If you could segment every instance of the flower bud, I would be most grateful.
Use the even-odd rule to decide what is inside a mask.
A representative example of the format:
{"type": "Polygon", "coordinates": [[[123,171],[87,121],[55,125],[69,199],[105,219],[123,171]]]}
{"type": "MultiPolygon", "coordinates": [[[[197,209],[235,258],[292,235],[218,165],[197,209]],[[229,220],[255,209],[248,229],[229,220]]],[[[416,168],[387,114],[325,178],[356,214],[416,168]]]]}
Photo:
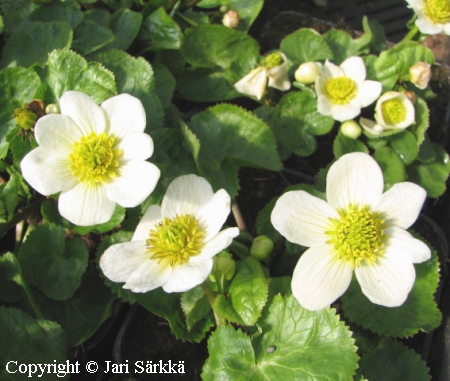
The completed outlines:
{"type": "Polygon", "coordinates": [[[414,65],[410,67],[409,72],[410,76],[410,80],[414,85],[420,89],[424,89],[427,87],[431,77],[431,65],[423,62],[419,62],[414,65]]]}
{"type": "Polygon", "coordinates": [[[45,109],[45,113],[48,114],[60,114],[60,110],[58,105],[56,104],[48,104],[45,109]]]}
{"type": "Polygon", "coordinates": [[[255,238],[250,249],[250,255],[254,258],[261,261],[265,259],[269,256],[273,249],[274,245],[271,239],[263,235],[262,235],[255,238]]]}
{"type": "Polygon", "coordinates": [[[348,120],[341,124],[340,130],[343,135],[351,139],[356,139],[360,136],[362,132],[362,128],[361,127],[356,121],[352,120],[348,120]]]}
{"type": "Polygon", "coordinates": [[[240,19],[240,18],[237,12],[233,10],[230,10],[224,14],[222,21],[223,25],[230,28],[235,28],[239,25],[240,19]]]}
{"type": "Polygon", "coordinates": [[[295,72],[295,77],[296,81],[305,84],[311,84],[315,82],[316,78],[320,75],[322,68],[322,64],[319,62],[306,62],[301,64],[295,72]]]}
{"type": "Polygon", "coordinates": [[[24,130],[29,130],[33,128],[34,127],[37,120],[37,115],[28,109],[27,105],[25,104],[20,108],[16,108],[13,115],[16,121],[16,124],[24,130]]]}
{"type": "Polygon", "coordinates": [[[231,258],[224,256],[220,256],[218,255],[213,258],[213,267],[209,278],[214,282],[221,278],[222,273],[225,280],[231,280],[234,275],[236,266],[235,261],[231,258]]]}

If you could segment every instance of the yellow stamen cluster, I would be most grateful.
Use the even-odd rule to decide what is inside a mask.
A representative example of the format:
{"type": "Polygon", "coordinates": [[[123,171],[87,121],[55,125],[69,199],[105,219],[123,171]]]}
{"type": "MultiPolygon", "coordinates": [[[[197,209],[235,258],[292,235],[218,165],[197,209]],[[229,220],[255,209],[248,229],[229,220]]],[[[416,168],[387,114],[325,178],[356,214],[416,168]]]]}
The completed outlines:
{"type": "Polygon", "coordinates": [[[150,230],[149,237],[146,242],[147,252],[152,258],[164,263],[165,266],[174,267],[188,262],[189,258],[199,254],[204,245],[204,236],[206,232],[200,229],[198,221],[196,218],[190,215],[177,216],[175,219],[165,218],[154,230],[150,230]]]}
{"type": "Polygon", "coordinates": [[[345,76],[341,76],[343,77],[338,77],[329,79],[326,83],[324,91],[326,97],[330,99],[332,103],[341,105],[348,104],[356,96],[357,92],[357,84],[351,79],[345,76]]]}
{"type": "Polygon", "coordinates": [[[332,237],[327,243],[333,245],[338,259],[348,261],[353,269],[358,268],[363,260],[370,265],[374,265],[376,263],[378,256],[383,255],[384,242],[387,238],[383,231],[386,227],[385,220],[380,218],[380,213],[374,213],[369,210],[367,205],[358,210],[351,204],[347,210],[338,210],[340,220],[330,219],[334,225],[334,229],[325,233],[332,237]]]}
{"type": "Polygon", "coordinates": [[[78,181],[83,182],[88,182],[92,185],[103,182],[106,182],[109,178],[114,177],[118,174],[118,169],[119,163],[117,159],[123,152],[115,147],[116,142],[114,137],[108,137],[106,133],[99,134],[93,133],[81,138],[79,142],[74,143],[74,147],[72,152],[69,157],[71,163],[70,168],[74,176],[78,177],[78,181]]]}
{"type": "Polygon", "coordinates": [[[406,108],[400,100],[396,98],[392,98],[382,103],[381,108],[382,115],[385,122],[390,125],[395,125],[405,120],[407,112],[406,108]]]}
{"type": "Polygon", "coordinates": [[[424,14],[429,20],[435,24],[445,24],[450,22],[450,0],[424,0],[424,14]]]}

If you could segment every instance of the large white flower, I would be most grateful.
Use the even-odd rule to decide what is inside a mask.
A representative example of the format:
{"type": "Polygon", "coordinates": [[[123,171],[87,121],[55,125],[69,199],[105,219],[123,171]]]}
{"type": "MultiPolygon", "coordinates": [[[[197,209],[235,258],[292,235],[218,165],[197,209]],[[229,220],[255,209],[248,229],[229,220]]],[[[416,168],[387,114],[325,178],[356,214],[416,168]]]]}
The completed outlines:
{"type": "Polygon", "coordinates": [[[292,292],[302,306],[311,310],[318,310],[324,308],[341,296],[349,286],[354,271],[364,294],[374,303],[390,307],[400,306],[406,299],[415,281],[415,270],[413,264],[422,262],[430,258],[430,249],[422,242],[414,238],[405,230],[413,224],[419,213],[426,196],[425,190],[416,184],[405,182],[396,184],[383,194],[383,176],[380,168],[372,157],[364,153],[350,153],[339,158],[331,167],[328,173],[326,190],[327,202],[302,191],[290,191],[281,196],[277,202],[271,216],[273,226],[290,241],[310,248],[302,255],[294,271],[292,281],[292,292]]]}
{"type": "Polygon", "coordinates": [[[219,232],[230,211],[230,197],[226,191],[222,189],[214,193],[209,183],[203,178],[193,175],[184,175],[174,180],[169,186],[160,206],[151,205],[138,225],[131,242],[111,245],[100,258],[100,266],[106,277],[115,282],[125,282],[124,288],[136,292],[146,292],[162,286],[166,292],[184,292],[202,283],[210,274],[213,264],[213,257],[228,246],[239,233],[239,228],[228,228],[219,232]]]}
{"type": "Polygon", "coordinates": [[[443,32],[450,36],[450,1],[446,0],[406,0],[409,5],[409,7],[413,9],[417,16],[415,23],[416,25],[422,33],[432,35],[443,32]]]}
{"type": "Polygon", "coordinates": [[[234,86],[238,92],[251,96],[253,96],[260,100],[264,94],[267,86],[275,88],[284,91],[289,90],[291,86],[288,76],[287,58],[283,53],[277,52],[279,53],[273,53],[265,57],[262,63],[262,65],[250,71],[251,72],[237,82],[234,86]]]}
{"type": "Polygon", "coordinates": [[[141,102],[136,98],[128,94],[122,94],[108,99],[99,106],[86,94],[74,91],[67,91],[61,97],[59,103],[61,114],[49,114],[38,120],[35,129],[35,138],[39,146],[24,157],[21,164],[22,173],[27,182],[42,195],[51,195],[60,192],[58,204],[61,215],[76,225],[88,226],[107,222],[111,217],[117,204],[126,207],[133,207],[144,201],[154,189],[161,173],[158,168],[145,160],[153,154],[153,143],[151,137],[143,132],[146,124],[146,115],[141,102]]]}
{"type": "Polygon", "coordinates": [[[414,106],[407,96],[403,93],[392,91],[390,91],[383,94],[377,101],[375,109],[375,121],[364,118],[360,118],[360,124],[365,130],[374,135],[378,135],[385,131],[394,130],[401,130],[405,129],[414,123],[415,119],[415,111],[414,106]]]}
{"type": "Polygon", "coordinates": [[[381,83],[376,81],[366,80],[366,69],[363,61],[361,57],[350,57],[343,62],[340,66],[337,66],[327,60],[324,65],[320,75],[316,78],[315,87],[318,98],[317,108],[320,113],[324,115],[331,115],[334,119],[342,122],[353,118],[360,114],[361,108],[368,106],[376,100],[381,93],[382,88],[381,83]]]}

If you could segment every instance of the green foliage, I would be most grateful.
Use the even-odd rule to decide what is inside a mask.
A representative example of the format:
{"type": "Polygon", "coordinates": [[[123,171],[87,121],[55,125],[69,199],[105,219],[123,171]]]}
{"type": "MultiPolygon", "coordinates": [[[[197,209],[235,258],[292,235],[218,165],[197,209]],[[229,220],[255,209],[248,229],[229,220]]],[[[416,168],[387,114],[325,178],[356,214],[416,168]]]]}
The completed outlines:
{"type": "Polygon", "coordinates": [[[303,309],[293,297],[284,298],[278,295],[273,298],[265,309],[262,316],[258,322],[261,331],[250,337],[240,330],[236,330],[230,325],[218,328],[211,336],[208,341],[208,348],[210,355],[203,369],[202,377],[205,381],[219,379],[248,380],[287,379],[317,380],[324,379],[343,380],[350,379],[356,369],[358,358],[351,334],[331,309],[325,309],[318,312],[311,312],[303,309]]]}

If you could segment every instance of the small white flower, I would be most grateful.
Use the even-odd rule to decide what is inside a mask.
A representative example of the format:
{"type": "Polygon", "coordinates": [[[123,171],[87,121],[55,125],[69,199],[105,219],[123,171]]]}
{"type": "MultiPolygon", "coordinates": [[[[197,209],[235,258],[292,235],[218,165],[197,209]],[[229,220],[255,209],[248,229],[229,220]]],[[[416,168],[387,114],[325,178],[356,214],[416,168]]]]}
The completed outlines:
{"type": "Polygon", "coordinates": [[[294,74],[296,81],[305,84],[310,84],[315,83],[316,79],[320,74],[322,69],[322,64],[319,62],[303,62],[297,69],[294,74]]]}
{"type": "Polygon", "coordinates": [[[415,24],[419,29],[421,33],[432,35],[443,32],[450,36],[450,2],[447,0],[406,0],[409,5],[409,7],[413,9],[417,16],[415,24]]]}
{"type": "Polygon", "coordinates": [[[284,54],[279,52],[280,53],[273,53],[264,58],[262,65],[250,71],[251,72],[237,82],[234,86],[238,92],[248,95],[256,97],[256,99],[260,100],[266,91],[266,86],[272,87],[284,91],[289,90],[291,86],[288,76],[287,58],[284,54]]]}
{"type": "Polygon", "coordinates": [[[358,57],[349,57],[338,67],[327,60],[321,72],[320,76],[316,79],[315,86],[316,92],[318,96],[318,102],[317,107],[319,112],[324,115],[331,115],[334,119],[342,122],[353,118],[360,114],[360,110],[374,102],[380,95],[382,88],[381,83],[376,81],[366,80],[366,69],[362,58],[358,57]]]}
{"type": "Polygon", "coordinates": [[[124,288],[136,292],[145,292],[161,287],[167,292],[184,292],[202,283],[210,274],[213,264],[213,257],[228,246],[239,233],[239,228],[228,228],[219,232],[230,211],[230,197],[226,191],[222,189],[214,193],[209,183],[203,178],[193,175],[184,175],[174,180],[169,186],[160,206],[151,205],[138,225],[131,242],[116,244],[108,248],[101,257],[100,266],[106,277],[115,282],[125,282],[124,288]]]}
{"type": "Polygon", "coordinates": [[[143,132],[146,124],[145,112],[141,102],[136,98],[128,94],[122,94],[108,99],[99,106],[86,94],[74,91],[68,91],[61,96],[59,104],[61,114],[49,114],[39,119],[35,128],[35,138],[39,146],[24,157],[21,164],[21,170],[26,181],[42,195],[51,195],[60,192],[58,203],[60,214],[74,224],[86,226],[107,222],[111,217],[117,204],[126,207],[133,207],[144,201],[154,189],[161,173],[158,168],[145,160],[153,154],[153,143],[151,137],[143,132]]]}
{"type": "Polygon", "coordinates": [[[302,306],[310,310],[318,310],[326,307],[342,295],[348,287],[352,278],[353,270],[364,294],[374,303],[389,307],[399,306],[404,303],[415,281],[415,271],[413,263],[420,263],[430,258],[431,254],[430,249],[421,241],[413,237],[406,231],[416,220],[426,196],[425,190],[416,184],[405,182],[396,184],[383,194],[383,174],[375,160],[367,154],[358,152],[344,155],[333,164],[328,172],[326,192],[327,202],[302,191],[290,191],[281,196],[277,202],[271,216],[272,225],[289,241],[309,248],[301,257],[293,272],[292,285],[293,294],[302,306]]]}
{"type": "Polygon", "coordinates": [[[375,118],[376,122],[365,118],[360,118],[360,123],[363,128],[372,134],[378,135],[385,131],[392,130],[401,130],[405,129],[415,122],[415,111],[414,106],[407,96],[403,93],[392,91],[390,91],[383,94],[378,100],[375,109],[375,118]]]}
{"type": "Polygon", "coordinates": [[[420,89],[425,89],[428,85],[431,78],[431,65],[423,62],[419,62],[414,65],[410,67],[409,72],[410,76],[410,80],[414,85],[420,89]]]}

